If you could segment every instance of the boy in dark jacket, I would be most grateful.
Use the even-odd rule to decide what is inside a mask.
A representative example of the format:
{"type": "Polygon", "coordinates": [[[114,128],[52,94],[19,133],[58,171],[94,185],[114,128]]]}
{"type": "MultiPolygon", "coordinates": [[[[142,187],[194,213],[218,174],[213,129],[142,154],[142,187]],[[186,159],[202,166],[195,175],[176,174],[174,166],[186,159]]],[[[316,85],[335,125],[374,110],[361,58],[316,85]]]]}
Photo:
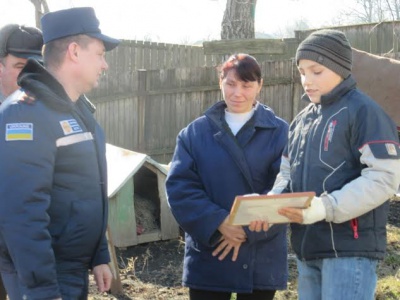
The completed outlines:
{"type": "Polygon", "coordinates": [[[312,200],[311,207],[305,209],[287,208],[281,209],[280,213],[291,220],[291,242],[298,259],[298,291],[300,300],[339,299],[365,300],[374,298],[374,292],[377,280],[376,270],[377,262],[384,257],[386,246],[386,227],[388,208],[388,199],[396,192],[400,182],[400,155],[399,142],[395,124],[376,102],[356,88],[356,83],[351,74],[352,60],[352,49],[346,37],[342,32],[334,30],[322,30],[313,33],[298,46],[296,60],[305,92],[303,98],[311,103],[298,114],[290,126],[288,146],[284,149],[280,171],[271,193],[314,191],[317,196],[312,200]]]}

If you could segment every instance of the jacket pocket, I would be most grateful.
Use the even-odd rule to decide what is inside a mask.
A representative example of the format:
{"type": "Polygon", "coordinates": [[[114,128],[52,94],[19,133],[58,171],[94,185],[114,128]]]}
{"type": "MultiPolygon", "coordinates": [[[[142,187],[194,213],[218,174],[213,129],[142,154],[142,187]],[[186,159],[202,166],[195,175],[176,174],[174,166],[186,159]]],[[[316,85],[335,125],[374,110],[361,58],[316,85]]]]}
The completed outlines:
{"type": "Polygon", "coordinates": [[[53,239],[53,241],[57,241],[64,232],[72,213],[72,204],[76,199],[75,193],[60,189],[54,189],[51,194],[51,203],[49,208],[48,213],[50,217],[49,231],[53,239]]]}

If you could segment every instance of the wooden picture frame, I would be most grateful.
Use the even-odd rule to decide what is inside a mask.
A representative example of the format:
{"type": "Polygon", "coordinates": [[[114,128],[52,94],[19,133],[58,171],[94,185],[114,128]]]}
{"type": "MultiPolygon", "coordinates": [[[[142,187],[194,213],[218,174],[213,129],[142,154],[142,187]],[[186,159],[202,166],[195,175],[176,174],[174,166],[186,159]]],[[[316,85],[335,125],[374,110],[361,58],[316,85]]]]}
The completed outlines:
{"type": "Polygon", "coordinates": [[[279,214],[278,213],[278,209],[285,207],[306,208],[310,206],[312,200],[315,195],[315,192],[298,192],[296,193],[289,193],[274,195],[261,195],[237,196],[232,206],[229,221],[231,225],[249,225],[251,221],[260,220],[267,220],[269,224],[280,223],[288,223],[289,219],[279,214]]]}

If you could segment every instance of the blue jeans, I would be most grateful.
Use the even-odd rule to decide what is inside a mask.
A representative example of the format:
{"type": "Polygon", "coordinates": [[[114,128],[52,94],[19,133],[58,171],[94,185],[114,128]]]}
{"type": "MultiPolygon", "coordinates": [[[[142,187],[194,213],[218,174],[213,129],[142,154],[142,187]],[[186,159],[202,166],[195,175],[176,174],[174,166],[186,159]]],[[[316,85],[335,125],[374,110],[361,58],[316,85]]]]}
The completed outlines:
{"type": "Polygon", "coordinates": [[[344,300],[373,300],[377,281],[376,269],[377,265],[377,260],[360,257],[344,257],[338,258],[321,259],[309,261],[303,261],[297,260],[298,274],[298,300],[335,300],[339,299],[344,300]]]}
{"type": "MultiPolygon", "coordinates": [[[[201,290],[190,288],[189,291],[190,300],[205,300],[203,299],[212,300],[231,300],[232,292],[219,292],[215,291],[201,290]]],[[[236,298],[238,300],[273,300],[276,290],[253,290],[253,293],[237,293],[236,298]]]]}

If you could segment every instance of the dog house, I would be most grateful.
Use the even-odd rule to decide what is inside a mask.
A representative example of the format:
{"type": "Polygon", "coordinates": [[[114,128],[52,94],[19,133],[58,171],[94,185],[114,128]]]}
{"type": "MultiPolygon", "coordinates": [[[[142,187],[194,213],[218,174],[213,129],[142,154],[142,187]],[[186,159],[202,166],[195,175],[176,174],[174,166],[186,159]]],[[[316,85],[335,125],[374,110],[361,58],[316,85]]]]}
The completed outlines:
{"type": "Polygon", "coordinates": [[[114,246],[119,247],[126,247],[148,242],[177,238],[179,235],[179,227],[172,214],[167,203],[165,187],[165,181],[167,173],[167,167],[158,163],[145,154],[132,151],[109,144],[107,144],[106,149],[108,172],[109,223],[108,230],[114,246]]]}

